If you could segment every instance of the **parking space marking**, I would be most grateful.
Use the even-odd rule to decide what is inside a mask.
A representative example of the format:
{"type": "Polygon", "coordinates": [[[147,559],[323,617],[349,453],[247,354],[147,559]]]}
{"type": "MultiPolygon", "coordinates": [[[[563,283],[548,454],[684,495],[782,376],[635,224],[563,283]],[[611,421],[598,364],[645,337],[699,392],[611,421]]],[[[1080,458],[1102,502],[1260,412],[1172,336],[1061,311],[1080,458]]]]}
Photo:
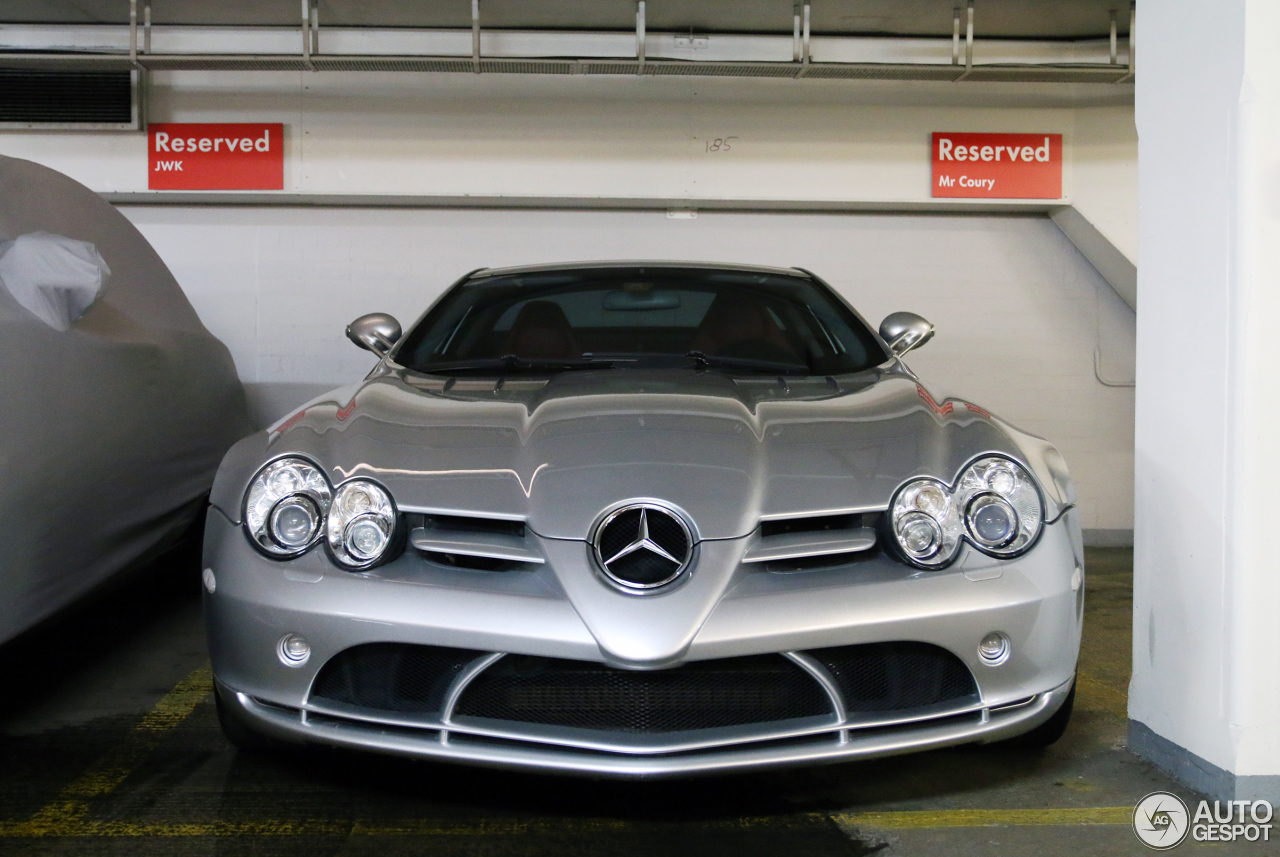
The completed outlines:
{"type": "MultiPolygon", "coordinates": [[[[514,836],[540,833],[581,834],[625,832],[654,824],[614,819],[553,819],[501,818],[464,820],[432,819],[374,822],[323,820],[258,820],[187,823],[136,821],[96,821],[66,817],[53,820],[0,824],[0,838],[141,838],[337,836],[404,837],[514,836]]],[[[894,830],[1008,826],[1129,825],[1132,812],[1131,806],[1041,809],[988,809],[812,814],[778,817],[750,817],[694,823],[698,830],[807,827],[830,820],[842,827],[874,828],[894,830]]],[[[656,826],[686,826],[688,822],[670,822],[656,826]]]]}
{"type": "Polygon", "coordinates": [[[90,808],[88,801],[107,795],[114,791],[159,743],[166,734],[186,719],[212,689],[212,671],[207,663],[194,671],[165,694],[134,728],[119,747],[105,754],[78,778],[60,791],[57,797],[38,811],[26,822],[0,822],[0,836],[42,836],[59,834],[42,831],[65,830],[82,823],[90,808]]]}
{"type": "Polygon", "coordinates": [[[1124,718],[1128,719],[1127,702],[1127,694],[1118,690],[1087,673],[1081,672],[1077,676],[1077,688],[1082,704],[1086,707],[1100,709],[1124,718]]]}
{"type": "Polygon", "coordinates": [[[1133,811],[1132,806],[1032,809],[994,809],[930,810],[887,812],[832,813],[831,818],[841,825],[887,829],[917,829],[973,827],[1021,826],[1100,825],[1130,825],[1133,811]]]}

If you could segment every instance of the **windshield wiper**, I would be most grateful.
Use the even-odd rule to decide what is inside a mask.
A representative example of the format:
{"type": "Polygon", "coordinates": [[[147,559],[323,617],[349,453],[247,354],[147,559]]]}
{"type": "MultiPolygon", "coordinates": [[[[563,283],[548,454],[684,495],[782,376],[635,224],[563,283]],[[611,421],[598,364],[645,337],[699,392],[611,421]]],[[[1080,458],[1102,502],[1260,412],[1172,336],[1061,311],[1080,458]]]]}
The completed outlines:
{"type": "Polygon", "coordinates": [[[812,374],[808,365],[753,359],[709,355],[697,350],[688,352],[683,356],[693,359],[699,368],[734,369],[774,374],[796,374],[807,375],[812,374]]]}
{"type": "Polygon", "coordinates": [[[426,374],[437,374],[470,371],[496,371],[501,373],[525,371],[563,371],[587,369],[611,368],[618,363],[635,361],[618,358],[524,358],[514,354],[509,354],[502,357],[431,364],[421,367],[410,367],[426,374]]]}

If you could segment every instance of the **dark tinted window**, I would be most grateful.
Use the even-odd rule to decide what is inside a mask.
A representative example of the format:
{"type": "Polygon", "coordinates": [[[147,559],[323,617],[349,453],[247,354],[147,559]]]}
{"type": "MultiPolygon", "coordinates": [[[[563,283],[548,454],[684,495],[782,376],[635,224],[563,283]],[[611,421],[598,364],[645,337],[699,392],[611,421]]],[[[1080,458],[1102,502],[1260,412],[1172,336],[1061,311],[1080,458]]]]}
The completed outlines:
{"type": "Polygon", "coordinates": [[[508,361],[502,369],[550,371],[606,362],[615,368],[710,364],[727,370],[828,374],[856,372],[889,359],[867,327],[823,286],[803,277],[718,269],[613,267],[477,277],[451,290],[418,326],[411,330],[395,356],[399,363],[417,371],[492,371],[494,361],[508,361]]]}

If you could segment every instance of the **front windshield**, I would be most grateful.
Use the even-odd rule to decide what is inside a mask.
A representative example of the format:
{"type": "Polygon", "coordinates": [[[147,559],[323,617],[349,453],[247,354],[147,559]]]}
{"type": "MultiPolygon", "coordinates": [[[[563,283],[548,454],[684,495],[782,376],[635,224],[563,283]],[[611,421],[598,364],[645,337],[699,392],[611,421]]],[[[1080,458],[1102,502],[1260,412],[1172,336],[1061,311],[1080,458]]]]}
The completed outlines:
{"type": "Polygon", "coordinates": [[[451,290],[407,336],[395,354],[396,362],[417,372],[550,372],[586,368],[644,368],[688,366],[733,372],[821,375],[848,374],[883,363],[889,356],[863,322],[822,285],[802,276],[725,269],[652,266],[587,268],[476,277],[451,290]]]}

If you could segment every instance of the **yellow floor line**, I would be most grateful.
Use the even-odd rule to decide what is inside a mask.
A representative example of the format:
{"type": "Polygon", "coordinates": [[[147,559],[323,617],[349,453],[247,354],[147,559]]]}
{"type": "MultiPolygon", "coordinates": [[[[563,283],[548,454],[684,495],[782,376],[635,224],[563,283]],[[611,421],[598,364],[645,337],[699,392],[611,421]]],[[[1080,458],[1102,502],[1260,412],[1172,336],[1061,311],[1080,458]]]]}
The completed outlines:
{"type": "Polygon", "coordinates": [[[892,812],[833,813],[831,817],[842,825],[888,829],[920,829],[1001,826],[1116,825],[1127,825],[1131,823],[1133,808],[1129,806],[1113,807],[1062,808],[1048,809],[996,809],[928,810],[892,812]]]}
{"type": "MultiPolygon", "coordinates": [[[[88,800],[110,794],[144,760],[164,735],[182,722],[209,692],[212,686],[211,668],[206,664],[196,669],[161,698],[143,718],[120,747],[107,753],[78,778],[63,789],[55,799],[41,809],[27,822],[15,823],[17,829],[64,829],[67,824],[79,823],[89,811],[88,800]]],[[[0,824],[0,835],[14,823],[0,824]]],[[[58,835],[37,833],[17,835],[58,835]]]]}
{"type": "Polygon", "coordinates": [[[192,713],[196,706],[206,698],[212,689],[213,677],[211,667],[207,664],[196,669],[186,678],[180,682],[162,697],[135,729],[140,732],[163,733],[176,727],[192,713]]]}
{"type": "Polygon", "coordinates": [[[1127,694],[1118,690],[1090,675],[1082,672],[1077,675],[1077,689],[1081,699],[1082,706],[1099,708],[1123,718],[1128,719],[1127,706],[1127,694]]]}
{"type": "MultiPolygon", "coordinates": [[[[641,826],[629,821],[614,819],[532,819],[510,818],[455,820],[420,819],[374,822],[323,820],[270,820],[181,823],[142,821],[89,821],[82,818],[65,818],[60,821],[37,821],[0,823],[0,838],[161,838],[269,836],[347,836],[380,837],[507,836],[544,833],[580,834],[623,833],[641,826]]],[[[899,830],[1011,826],[1129,825],[1132,807],[1108,807],[1040,809],[986,809],[816,814],[669,823],[674,827],[730,829],[808,826],[830,819],[843,826],[899,830]]]]}

